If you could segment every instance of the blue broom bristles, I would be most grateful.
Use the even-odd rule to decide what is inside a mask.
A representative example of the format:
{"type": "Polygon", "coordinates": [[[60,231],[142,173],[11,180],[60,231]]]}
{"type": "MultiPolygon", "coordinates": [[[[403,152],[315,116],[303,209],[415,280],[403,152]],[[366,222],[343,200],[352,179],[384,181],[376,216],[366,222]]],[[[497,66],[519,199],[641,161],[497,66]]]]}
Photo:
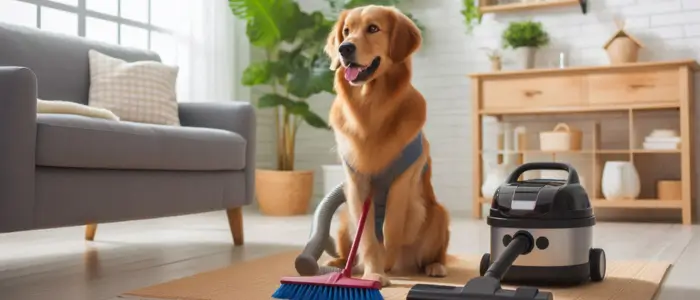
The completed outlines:
{"type": "Polygon", "coordinates": [[[282,284],[272,296],[275,299],[302,300],[382,300],[384,299],[379,290],[373,289],[338,287],[317,285],[291,284],[282,284]]]}

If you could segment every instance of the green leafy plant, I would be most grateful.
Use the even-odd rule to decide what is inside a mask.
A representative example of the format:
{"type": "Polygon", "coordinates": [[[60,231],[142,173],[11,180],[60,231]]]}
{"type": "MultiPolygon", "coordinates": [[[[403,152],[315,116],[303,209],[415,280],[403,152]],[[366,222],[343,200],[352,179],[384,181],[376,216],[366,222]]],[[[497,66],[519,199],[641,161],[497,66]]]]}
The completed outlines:
{"type": "Polygon", "coordinates": [[[495,49],[483,47],[480,49],[486,52],[487,57],[491,60],[501,59],[502,56],[498,49],[495,49]]]}
{"type": "MultiPolygon", "coordinates": [[[[356,7],[368,5],[376,5],[393,6],[398,7],[401,1],[402,0],[327,0],[332,10],[336,13],[341,11],[341,10],[354,8],[356,7]]],[[[423,24],[418,20],[412,14],[408,12],[403,12],[406,16],[410,18],[423,33],[425,29],[423,24]]]]}
{"type": "Polygon", "coordinates": [[[476,3],[479,0],[463,0],[463,9],[460,11],[465,19],[465,23],[468,35],[472,32],[475,24],[480,24],[482,16],[480,11],[476,3]]]}
{"type": "Polygon", "coordinates": [[[333,80],[334,72],[329,69],[330,62],[322,50],[327,36],[333,25],[333,21],[327,18],[319,11],[308,13],[301,10],[297,2],[292,0],[229,0],[230,9],[235,16],[246,21],[246,34],[251,44],[265,53],[265,59],[251,63],[244,71],[242,77],[242,84],[246,86],[268,86],[272,92],[262,95],[257,102],[257,107],[274,109],[277,153],[277,169],[283,171],[294,170],[296,136],[300,126],[304,123],[316,128],[330,129],[326,121],[310,109],[307,99],[313,95],[324,92],[333,93],[333,80]]]}
{"type": "Polygon", "coordinates": [[[528,21],[523,21],[521,22],[511,22],[506,30],[503,32],[502,37],[504,47],[508,48],[533,47],[537,48],[545,46],[549,43],[549,38],[548,33],[544,30],[543,26],[540,22],[528,21]]]}

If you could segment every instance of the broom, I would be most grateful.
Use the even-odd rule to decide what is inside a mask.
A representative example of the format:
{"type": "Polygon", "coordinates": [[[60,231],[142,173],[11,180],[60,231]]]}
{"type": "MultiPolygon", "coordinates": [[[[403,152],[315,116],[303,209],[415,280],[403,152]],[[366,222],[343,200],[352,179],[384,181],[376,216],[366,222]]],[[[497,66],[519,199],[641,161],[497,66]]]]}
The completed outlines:
{"type": "Polygon", "coordinates": [[[357,231],[344,269],[341,271],[313,277],[285,277],[281,279],[281,285],[272,297],[276,299],[305,300],[313,299],[318,300],[382,300],[384,299],[380,292],[381,284],[379,281],[351,278],[352,269],[364,227],[366,218],[369,212],[371,199],[369,195],[363,205],[363,210],[358,225],[357,231]]]}

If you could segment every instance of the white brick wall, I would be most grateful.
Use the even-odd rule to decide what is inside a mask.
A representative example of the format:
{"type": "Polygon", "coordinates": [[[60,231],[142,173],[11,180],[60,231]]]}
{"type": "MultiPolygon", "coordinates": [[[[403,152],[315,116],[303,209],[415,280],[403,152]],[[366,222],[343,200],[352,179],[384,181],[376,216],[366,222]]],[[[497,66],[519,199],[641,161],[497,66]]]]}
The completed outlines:
{"type": "MultiPolygon", "coordinates": [[[[413,83],[425,96],[428,102],[428,123],[425,130],[431,141],[434,166],[434,183],[439,199],[454,211],[471,210],[471,171],[472,159],[470,87],[466,74],[487,71],[489,67],[488,59],[479,48],[499,46],[501,33],[510,21],[518,21],[530,18],[542,22],[553,39],[550,46],[537,53],[537,67],[556,66],[560,50],[566,52],[570,65],[598,65],[607,64],[607,57],[601,45],[615,32],[614,16],[626,17],[627,29],[640,39],[646,47],[641,54],[641,59],[650,60],[689,58],[700,59],[700,0],[589,0],[589,12],[584,16],[576,6],[519,13],[505,13],[485,16],[481,25],[475,28],[473,35],[466,35],[460,12],[462,8],[460,0],[405,0],[407,7],[427,28],[424,46],[414,58],[415,69],[413,83]]],[[[297,167],[317,170],[316,197],[322,196],[321,165],[336,162],[332,150],[333,142],[331,133],[302,126],[297,143],[297,167]]],[[[271,144],[271,132],[261,127],[260,131],[261,162],[269,164],[271,144]]],[[[310,101],[315,110],[326,116],[332,99],[327,95],[320,95],[310,101]]],[[[318,0],[302,0],[302,6],[317,8],[326,1],[318,0]]],[[[511,68],[513,62],[507,52],[503,68],[511,68]]],[[[272,124],[261,115],[261,124],[272,124]]],[[[486,144],[494,144],[493,139],[486,144]]]]}

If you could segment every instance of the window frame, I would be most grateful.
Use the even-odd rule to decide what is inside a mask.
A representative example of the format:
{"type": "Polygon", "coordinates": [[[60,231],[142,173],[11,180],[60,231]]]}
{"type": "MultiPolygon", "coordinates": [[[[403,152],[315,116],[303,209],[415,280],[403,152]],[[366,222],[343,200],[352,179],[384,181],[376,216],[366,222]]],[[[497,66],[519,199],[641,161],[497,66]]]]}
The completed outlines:
{"type": "Polygon", "coordinates": [[[155,32],[167,34],[172,34],[171,30],[166,29],[152,24],[151,0],[140,0],[147,2],[148,15],[147,13],[148,20],[146,23],[121,17],[122,0],[117,0],[117,15],[112,15],[95,11],[88,10],[86,6],[86,0],[78,0],[78,6],[47,0],[12,0],[36,5],[36,10],[37,16],[36,27],[41,29],[41,15],[42,7],[45,7],[62,11],[76,14],[78,21],[78,36],[82,37],[86,37],[86,22],[88,17],[101,20],[113,22],[117,24],[117,44],[121,45],[122,39],[122,25],[132,26],[147,31],[147,49],[152,50],[152,33],[155,32]]]}

